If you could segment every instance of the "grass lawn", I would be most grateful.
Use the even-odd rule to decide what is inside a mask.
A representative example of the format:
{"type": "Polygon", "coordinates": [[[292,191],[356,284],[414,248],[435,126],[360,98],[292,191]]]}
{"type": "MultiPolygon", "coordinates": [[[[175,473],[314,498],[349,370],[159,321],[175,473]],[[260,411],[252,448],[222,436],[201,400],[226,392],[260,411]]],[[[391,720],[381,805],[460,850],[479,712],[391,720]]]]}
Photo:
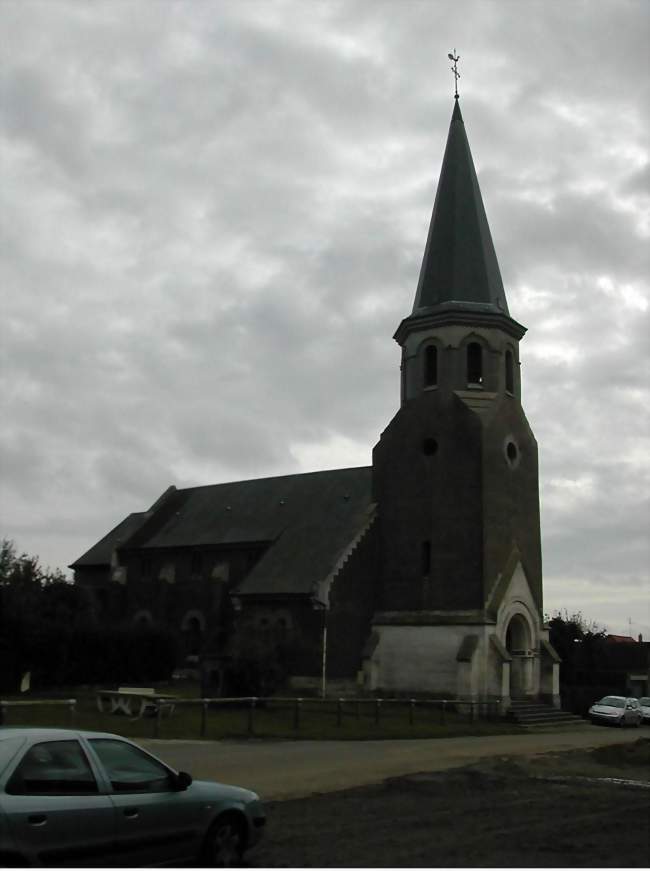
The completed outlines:
{"type": "MultiPolygon", "coordinates": [[[[514,733],[522,730],[505,720],[472,719],[469,710],[442,710],[441,705],[418,702],[411,714],[408,702],[383,702],[379,707],[379,716],[373,699],[358,704],[354,701],[345,701],[339,706],[336,700],[303,699],[298,712],[292,700],[276,699],[258,703],[252,713],[248,702],[210,705],[203,725],[202,705],[186,703],[191,699],[197,699],[200,693],[196,684],[185,684],[162,690],[180,697],[174,713],[160,719],[157,737],[173,739],[271,738],[286,739],[353,740],[427,738],[514,733]]],[[[133,718],[98,711],[94,690],[74,688],[63,692],[35,692],[21,696],[7,696],[6,700],[19,701],[43,700],[43,705],[5,709],[5,725],[64,727],[113,732],[136,739],[156,737],[156,718],[133,718]],[[48,700],[57,700],[75,697],[77,703],[73,716],[67,706],[47,704],[48,700]]]]}

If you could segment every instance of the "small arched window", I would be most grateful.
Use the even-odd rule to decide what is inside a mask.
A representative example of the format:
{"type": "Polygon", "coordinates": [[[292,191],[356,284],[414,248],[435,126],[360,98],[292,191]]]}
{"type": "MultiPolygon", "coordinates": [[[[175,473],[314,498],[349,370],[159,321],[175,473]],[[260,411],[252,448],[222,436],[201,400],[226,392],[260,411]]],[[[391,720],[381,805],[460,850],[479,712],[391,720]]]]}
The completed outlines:
{"type": "Polygon", "coordinates": [[[184,625],[185,645],[187,655],[196,656],[201,653],[203,642],[203,629],[202,624],[197,616],[192,616],[183,621],[184,625]]]}
{"type": "Polygon", "coordinates": [[[202,573],[203,565],[203,558],[201,552],[194,552],[191,556],[191,574],[195,576],[195,575],[199,575],[202,573]]]}
{"type": "Polygon", "coordinates": [[[476,342],[470,342],[467,347],[467,381],[468,385],[483,385],[483,380],[482,353],[482,348],[480,344],[476,342]]]}
{"type": "Polygon", "coordinates": [[[505,356],[505,388],[508,393],[514,393],[514,376],[513,355],[511,351],[507,349],[505,356]]]}
{"type": "Polygon", "coordinates": [[[153,619],[151,614],[147,609],[142,609],[134,614],[132,621],[134,627],[140,631],[145,630],[153,625],[153,619]]]}
{"type": "Polygon", "coordinates": [[[427,387],[436,386],[438,381],[437,348],[435,345],[427,345],[424,352],[424,367],[423,374],[424,386],[427,387]]]}

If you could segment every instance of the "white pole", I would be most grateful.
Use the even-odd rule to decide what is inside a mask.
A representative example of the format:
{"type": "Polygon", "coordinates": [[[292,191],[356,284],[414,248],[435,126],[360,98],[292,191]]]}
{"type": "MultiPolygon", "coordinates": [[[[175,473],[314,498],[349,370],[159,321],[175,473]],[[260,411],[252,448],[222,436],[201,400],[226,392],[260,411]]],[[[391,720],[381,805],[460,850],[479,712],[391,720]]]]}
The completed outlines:
{"type": "Polygon", "coordinates": [[[322,685],[321,692],[322,698],[326,698],[326,675],[327,653],[327,627],[326,616],[327,612],[324,609],[323,614],[323,622],[322,645],[322,685]]]}

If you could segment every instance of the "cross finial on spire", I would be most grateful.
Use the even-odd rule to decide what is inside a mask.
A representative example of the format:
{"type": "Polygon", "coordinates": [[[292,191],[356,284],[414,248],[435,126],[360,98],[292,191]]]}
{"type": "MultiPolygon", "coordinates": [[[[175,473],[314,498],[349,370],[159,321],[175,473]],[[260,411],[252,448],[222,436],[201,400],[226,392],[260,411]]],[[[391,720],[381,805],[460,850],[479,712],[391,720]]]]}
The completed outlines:
{"type": "Polygon", "coordinates": [[[458,79],[460,78],[460,74],[457,68],[457,64],[461,57],[456,55],[456,49],[454,49],[452,53],[448,53],[448,58],[453,61],[453,65],[451,68],[453,72],[455,80],[455,92],[454,96],[455,100],[459,100],[459,96],[457,87],[458,79]]]}

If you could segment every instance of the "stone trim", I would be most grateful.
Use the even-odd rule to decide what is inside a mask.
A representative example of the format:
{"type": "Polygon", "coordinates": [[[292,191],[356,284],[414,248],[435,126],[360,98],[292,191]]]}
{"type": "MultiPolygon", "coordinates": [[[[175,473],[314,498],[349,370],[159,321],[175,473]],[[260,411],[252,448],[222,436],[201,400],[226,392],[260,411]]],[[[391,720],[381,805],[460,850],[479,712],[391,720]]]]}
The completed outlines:
{"type": "Polygon", "coordinates": [[[541,637],[540,642],[540,654],[546,654],[553,662],[560,663],[563,661],[555,649],[549,641],[541,637]]]}
{"type": "Polygon", "coordinates": [[[379,643],[380,639],[378,632],[373,631],[368,638],[365,643],[362,652],[361,656],[362,660],[371,657],[375,651],[379,643]]]}
{"type": "Polygon", "coordinates": [[[501,641],[496,634],[490,634],[490,642],[501,658],[505,662],[511,662],[512,658],[504,644],[501,641]]]}
{"type": "Polygon", "coordinates": [[[484,611],[474,610],[476,611],[408,611],[378,612],[373,616],[372,626],[385,625],[415,625],[419,626],[452,625],[495,625],[496,621],[492,618],[487,616],[484,611]]]}
{"type": "Polygon", "coordinates": [[[456,658],[457,662],[471,662],[478,647],[479,641],[479,636],[472,634],[464,637],[459,648],[456,658]]]}
{"type": "Polygon", "coordinates": [[[367,513],[367,518],[362,526],[340,556],[328,576],[314,586],[312,593],[312,598],[319,602],[327,608],[329,608],[329,594],[331,586],[335,578],[342,569],[350,557],[352,553],[373,525],[377,516],[377,503],[371,503],[368,508],[367,513]]]}
{"type": "Polygon", "coordinates": [[[403,345],[408,335],[413,332],[429,330],[448,325],[467,325],[473,327],[497,328],[516,340],[520,340],[526,332],[525,328],[504,312],[500,312],[491,304],[470,303],[466,305],[450,303],[445,303],[420,310],[403,319],[393,337],[398,344],[403,345]]]}

